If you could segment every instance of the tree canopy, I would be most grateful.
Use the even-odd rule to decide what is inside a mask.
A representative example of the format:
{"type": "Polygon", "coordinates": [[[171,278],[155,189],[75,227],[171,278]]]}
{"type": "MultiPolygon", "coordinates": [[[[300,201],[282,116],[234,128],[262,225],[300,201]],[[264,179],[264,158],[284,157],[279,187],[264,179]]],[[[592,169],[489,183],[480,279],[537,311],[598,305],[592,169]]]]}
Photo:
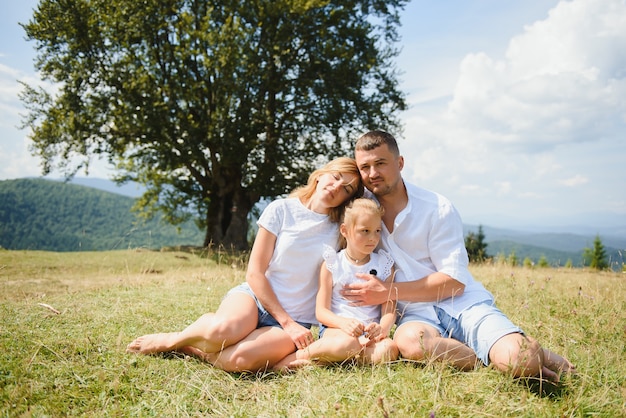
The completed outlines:
{"type": "Polygon", "coordinates": [[[87,170],[93,157],[104,157],[118,168],[118,182],[136,181],[147,187],[137,207],[149,215],[162,210],[170,222],[179,223],[193,217],[206,232],[205,246],[212,242],[240,248],[246,248],[247,214],[260,198],[282,195],[303,182],[314,168],[334,156],[351,154],[353,139],[363,130],[378,128],[400,130],[396,114],[407,106],[399,89],[395,64],[399,12],[408,0],[369,1],[283,0],[220,1],[200,0],[41,0],[29,22],[23,25],[28,39],[36,42],[38,53],[35,65],[43,78],[55,84],[55,92],[26,85],[21,97],[28,110],[23,127],[31,127],[32,153],[41,158],[43,174],[59,168],[69,178],[82,169],[87,170]]]}

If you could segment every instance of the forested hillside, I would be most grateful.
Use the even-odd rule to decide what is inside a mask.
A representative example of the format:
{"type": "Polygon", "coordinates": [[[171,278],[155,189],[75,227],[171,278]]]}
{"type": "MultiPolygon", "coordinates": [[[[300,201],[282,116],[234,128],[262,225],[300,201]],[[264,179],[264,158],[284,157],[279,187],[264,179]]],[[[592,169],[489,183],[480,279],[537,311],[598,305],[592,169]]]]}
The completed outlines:
{"type": "Polygon", "coordinates": [[[132,198],[77,185],[39,179],[18,179],[12,180],[0,181],[0,246],[7,249],[18,249],[64,251],[85,251],[143,247],[152,248],[180,245],[202,245],[203,233],[191,221],[178,229],[157,219],[146,221],[138,217],[131,209],[134,202],[132,198]]]}

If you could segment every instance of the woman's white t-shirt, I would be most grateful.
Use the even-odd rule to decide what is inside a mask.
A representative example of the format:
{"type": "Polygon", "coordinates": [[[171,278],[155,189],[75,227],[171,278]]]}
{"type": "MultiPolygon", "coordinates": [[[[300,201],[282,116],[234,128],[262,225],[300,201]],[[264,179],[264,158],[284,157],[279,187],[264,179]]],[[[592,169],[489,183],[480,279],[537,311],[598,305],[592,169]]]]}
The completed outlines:
{"type": "Polygon", "coordinates": [[[319,283],[319,276],[324,244],[336,249],[338,245],[338,224],[331,222],[328,215],[320,214],[307,209],[298,198],[286,198],[272,201],[261,214],[257,224],[276,236],[275,248],[267,270],[265,274],[278,300],[283,308],[295,321],[309,323],[317,323],[315,315],[315,301],[319,283]]]}

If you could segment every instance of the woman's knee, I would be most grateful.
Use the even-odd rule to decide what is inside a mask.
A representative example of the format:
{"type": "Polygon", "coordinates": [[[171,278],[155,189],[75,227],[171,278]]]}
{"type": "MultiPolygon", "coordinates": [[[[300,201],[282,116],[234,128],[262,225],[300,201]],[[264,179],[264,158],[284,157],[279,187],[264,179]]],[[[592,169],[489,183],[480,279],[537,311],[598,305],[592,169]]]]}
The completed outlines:
{"type": "Polygon", "coordinates": [[[205,341],[222,344],[224,348],[239,341],[247,336],[249,333],[255,329],[256,324],[245,324],[240,321],[234,321],[230,319],[208,314],[205,322],[206,326],[203,331],[205,341]]]}

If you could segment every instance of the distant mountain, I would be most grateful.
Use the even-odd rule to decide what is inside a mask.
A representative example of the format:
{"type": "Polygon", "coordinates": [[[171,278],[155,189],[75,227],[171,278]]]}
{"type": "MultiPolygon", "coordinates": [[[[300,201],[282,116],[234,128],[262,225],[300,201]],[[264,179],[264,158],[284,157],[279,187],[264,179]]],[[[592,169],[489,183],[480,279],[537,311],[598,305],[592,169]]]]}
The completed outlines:
{"type": "MultiPolygon", "coordinates": [[[[0,246],[13,249],[46,249],[59,251],[100,250],[143,246],[153,248],[177,245],[201,245],[204,234],[190,222],[182,226],[179,234],[175,227],[156,220],[146,222],[139,219],[130,210],[135,198],[143,192],[143,188],[135,183],[120,186],[106,179],[76,178],[67,183],[61,180],[27,179],[0,181],[0,246]]],[[[553,265],[563,265],[569,260],[576,266],[581,266],[584,248],[592,248],[597,231],[581,234],[570,231],[581,231],[580,227],[562,230],[561,232],[496,228],[482,225],[490,256],[515,254],[520,262],[527,257],[536,262],[543,256],[553,265]]],[[[605,248],[610,262],[615,266],[623,264],[626,253],[626,228],[617,226],[609,230],[613,233],[600,233],[600,237],[605,248]]],[[[478,225],[464,225],[464,234],[478,231],[478,225]]]]}
{"type": "MultiPolygon", "coordinates": [[[[527,257],[537,263],[542,256],[546,258],[551,265],[561,266],[570,261],[575,266],[582,266],[584,248],[592,248],[597,234],[582,235],[570,233],[540,232],[527,232],[510,229],[501,229],[482,225],[485,241],[488,245],[487,252],[490,256],[502,255],[507,256],[513,252],[520,262],[527,257]]],[[[621,265],[626,261],[626,235],[598,234],[606,251],[607,259],[614,269],[621,269],[621,265]]],[[[478,232],[478,225],[464,225],[464,232],[465,236],[469,232],[478,232]]]]}
{"type": "Polygon", "coordinates": [[[110,180],[99,178],[94,178],[76,177],[68,181],[61,179],[50,179],[52,180],[66,183],[81,185],[105,191],[135,198],[140,196],[144,191],[146,189],[137,183],[131,182],[121,185],[119,185],[110,180]]]}
{"type": "Polygon", "coordinates": [[[164,223],[159,219],[143,220],[130,210],[135,201],[133,198],[79,185],[41,179],[18,179],[12,180],[0,181],[0,246],[7,249],[19,249],[65,251],[109,250],[114,249],[143,247],[152,248],[181,245],[201,245],[203,241],[203,233],[191,222],[181,225],[179,231],[177,227],[164,223]]]}

